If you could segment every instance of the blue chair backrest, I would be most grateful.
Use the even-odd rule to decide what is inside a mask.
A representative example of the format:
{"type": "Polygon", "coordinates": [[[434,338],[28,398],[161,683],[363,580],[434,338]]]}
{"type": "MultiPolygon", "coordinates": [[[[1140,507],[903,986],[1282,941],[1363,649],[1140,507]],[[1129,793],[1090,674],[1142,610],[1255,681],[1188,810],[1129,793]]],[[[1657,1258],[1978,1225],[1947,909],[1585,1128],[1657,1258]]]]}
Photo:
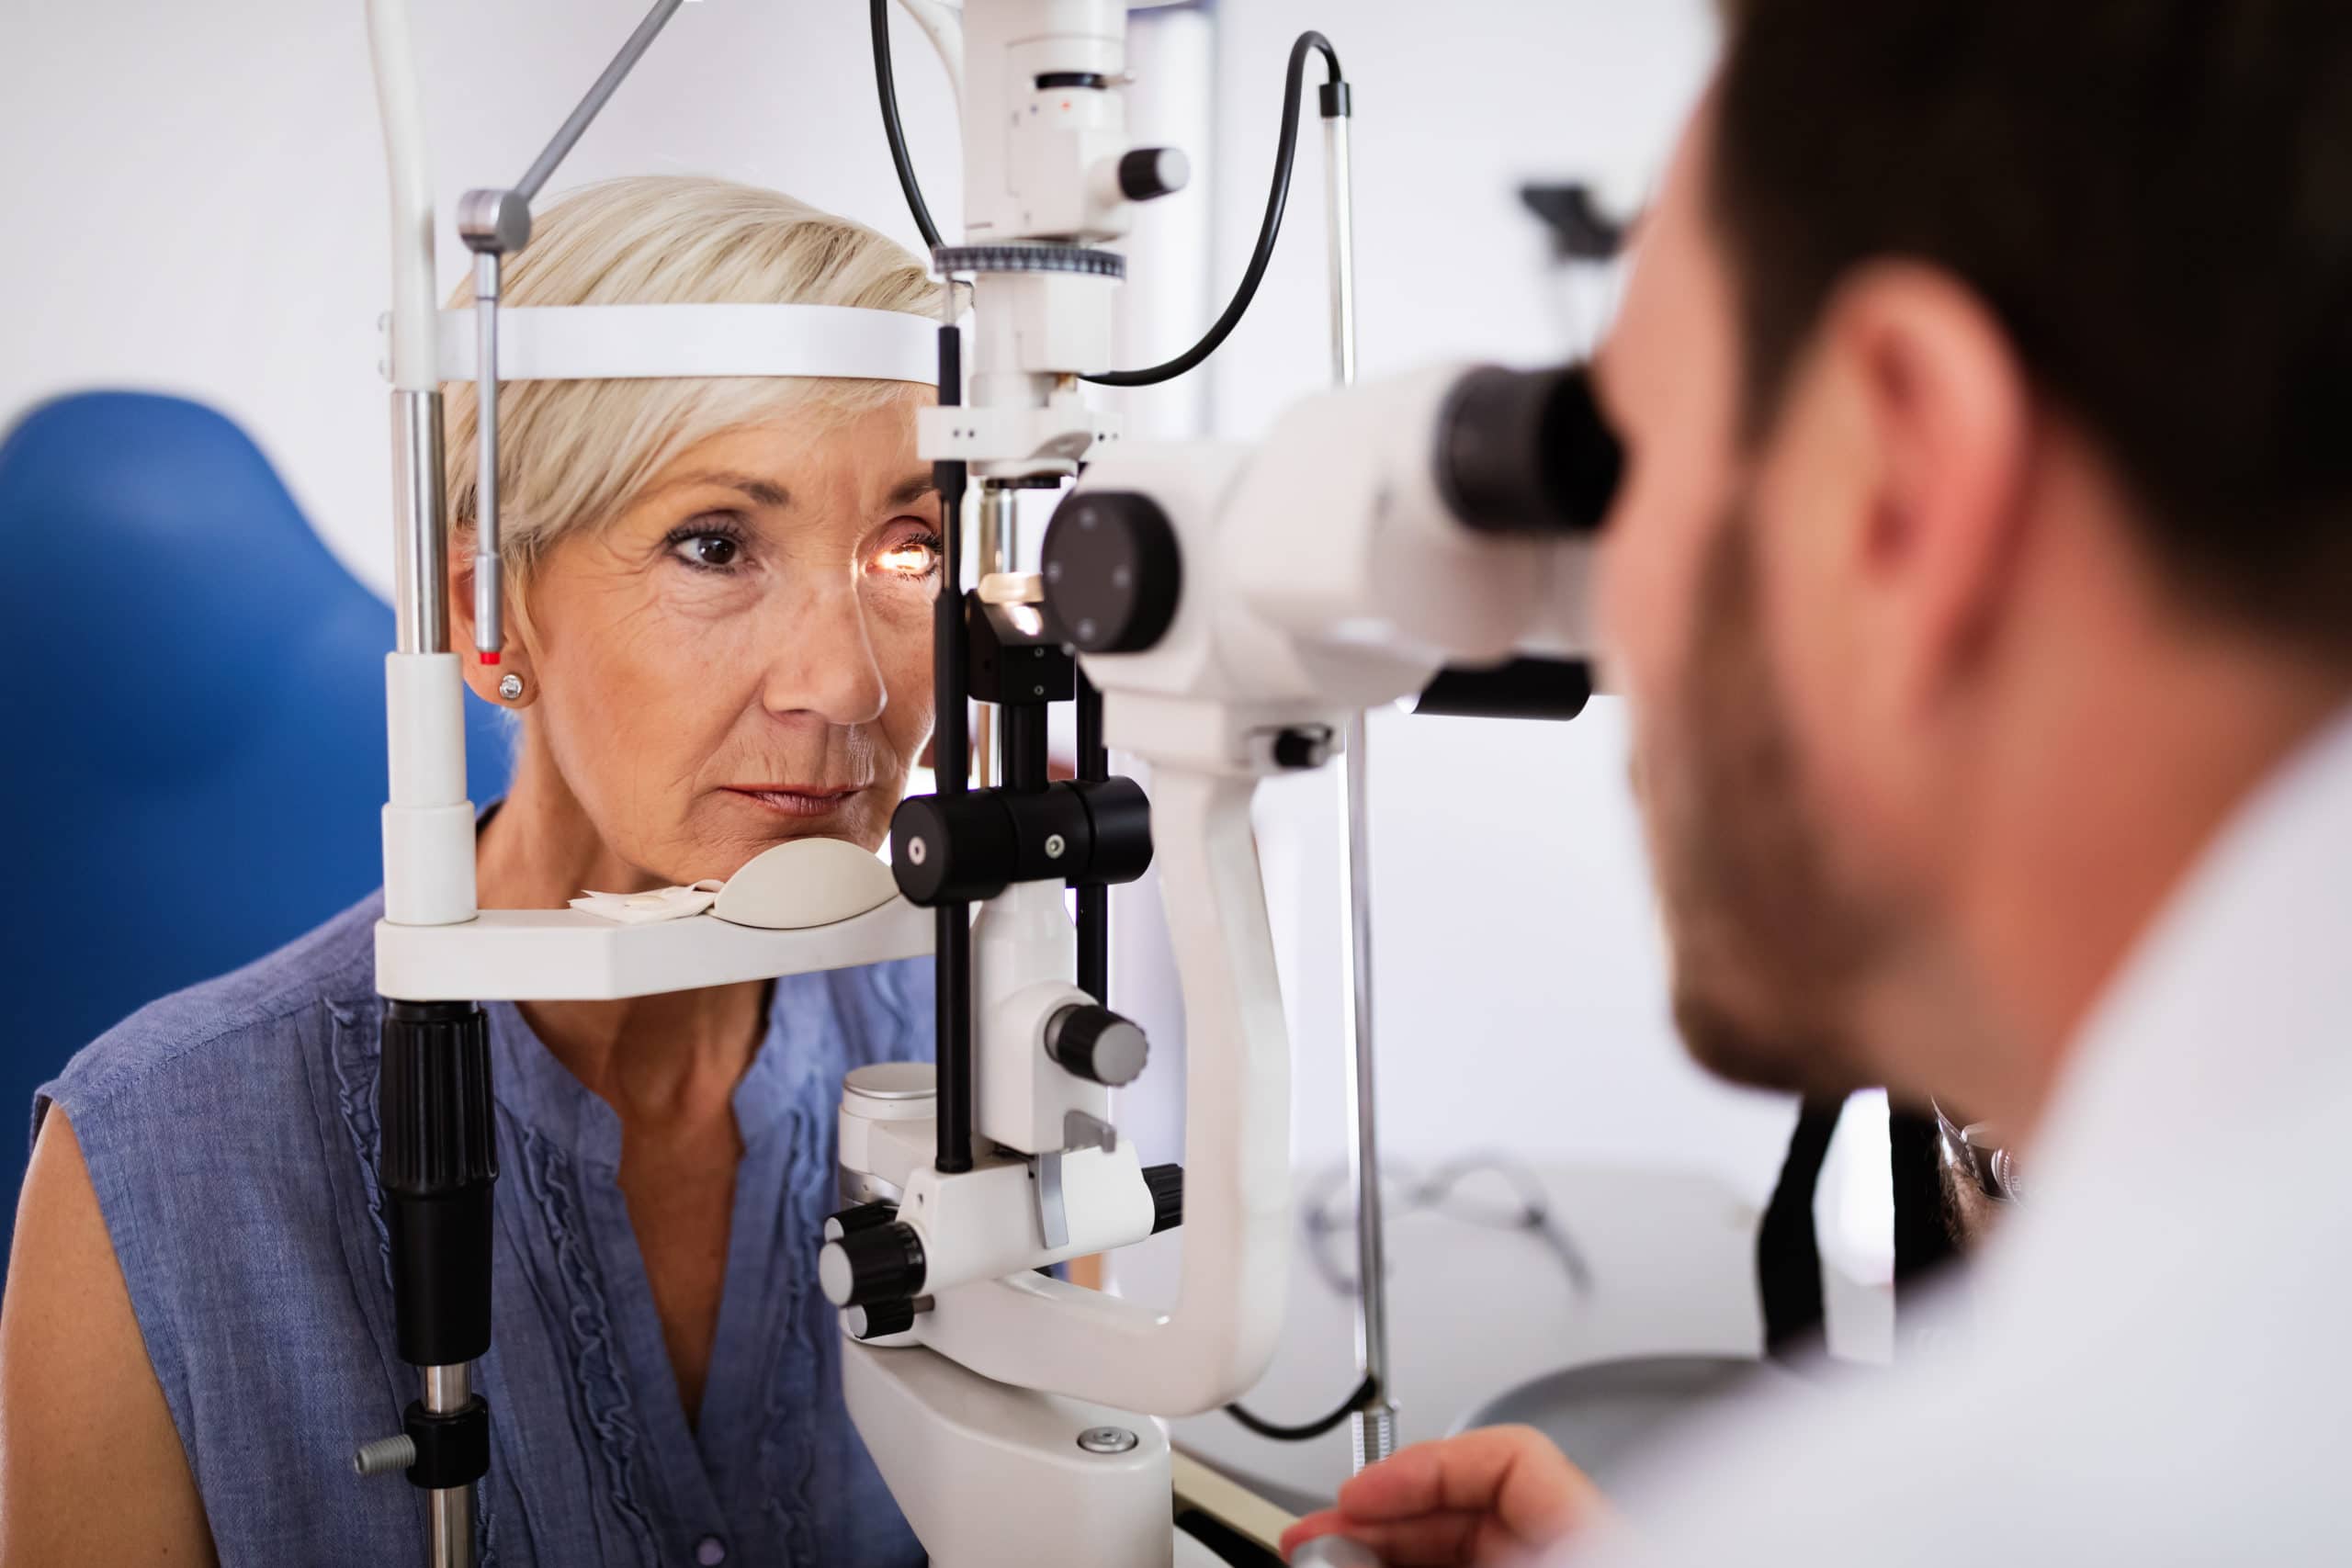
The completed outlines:
{"type": "MultiPolygon", "coordinates": [[[[353,903],[380,883],[379,812],[387,784],[383,658],[393,643],[392,615],[323,547],[256,446],[220,413],[174,397],[104,391],[63,398],[30,411],[0,445],[0,824],[7,843],[6,1026],[0,1047],[0,1243],[12,1228],[28,1112],[32,1092],[80,1046],[152,998],[247,964],[353,903]]],[[[478,805],[503,794],[510,753],[501,715],[468,697],[469,783],[478,805]]]]}

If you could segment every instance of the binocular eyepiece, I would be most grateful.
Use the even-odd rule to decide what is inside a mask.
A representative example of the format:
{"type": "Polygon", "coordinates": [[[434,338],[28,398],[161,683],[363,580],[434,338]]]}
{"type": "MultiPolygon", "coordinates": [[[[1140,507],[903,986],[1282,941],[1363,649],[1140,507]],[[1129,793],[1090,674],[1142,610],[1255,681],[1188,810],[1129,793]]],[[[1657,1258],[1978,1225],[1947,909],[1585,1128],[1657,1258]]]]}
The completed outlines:
{"type": "Polygon", "coordinates": [[[1599,532],[1623,477],[1623,452],[1595,396],[1587,365],[1533,371],[1485,367],[1469,372],[1455,384],[1437,421],[1435,465],[1439,491],[1460,523],[1478,532],[1524,536],[1585,536],[1599,532]]]}

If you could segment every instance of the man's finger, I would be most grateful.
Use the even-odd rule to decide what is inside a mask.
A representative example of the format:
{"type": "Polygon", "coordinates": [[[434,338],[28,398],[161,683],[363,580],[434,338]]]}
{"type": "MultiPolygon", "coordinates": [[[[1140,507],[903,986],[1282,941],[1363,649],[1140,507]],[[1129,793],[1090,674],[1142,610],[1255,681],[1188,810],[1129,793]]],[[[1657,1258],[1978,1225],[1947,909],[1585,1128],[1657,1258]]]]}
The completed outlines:
{"type": "Polygon", "coordinates": [[[1301,1519],[1283,1534],[1280,1545],[1286,1559],[1306,1542],[1329,1535],[1340,1535],[1373,1550],[1389,1568],[1444,1568],[1483,1561],[1477,1542],[1491,1522],[1486,1515],[1465,1512],[1444,1513],[1390,1522],[1369,1522],[1350,1519],[1335,1508],[1301,1519]]]}
{"type": "Polygon", "coordinates": [[[1351,1479],[1338,1495],[1339,1512],[1350,1522],[1386,1522],[1443,1513],[1490,1514],[1510,1535],[1532,1544],[1549,1544],[1602,1505],[1591,1483],[1542,1435],[1524,1426],[1479,1429],[1453,1438],[1414,1445],[1351,1479]]]}

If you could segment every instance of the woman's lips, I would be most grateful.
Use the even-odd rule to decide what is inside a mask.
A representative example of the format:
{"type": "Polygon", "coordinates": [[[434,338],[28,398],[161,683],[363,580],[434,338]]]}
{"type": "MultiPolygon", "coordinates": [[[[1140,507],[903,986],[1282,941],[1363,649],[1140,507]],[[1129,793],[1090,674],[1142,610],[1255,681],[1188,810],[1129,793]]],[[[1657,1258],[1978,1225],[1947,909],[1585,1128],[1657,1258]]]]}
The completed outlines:
{"type": "Polygon", "coordinates": [[[823,817],[835,812],[864,791],[865,786],[844,788],[790,785],[728,785],[726,791],[783,816],[804,818],[823,817]]]}

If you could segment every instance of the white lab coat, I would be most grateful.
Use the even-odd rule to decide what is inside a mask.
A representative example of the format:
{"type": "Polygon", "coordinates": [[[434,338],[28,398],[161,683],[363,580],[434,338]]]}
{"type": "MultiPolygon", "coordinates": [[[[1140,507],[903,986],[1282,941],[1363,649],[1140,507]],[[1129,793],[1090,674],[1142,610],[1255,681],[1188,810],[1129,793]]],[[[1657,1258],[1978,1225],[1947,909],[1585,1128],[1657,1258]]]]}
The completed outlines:
{"type": "Polygon", "coordinates": [[[1934,1359],[1805,1405],[1760,1404],[1659,1459],[1624,1500],[1643,1542],[1577,1552],[1571,1560],[1723,1564],[2121,1565],[2352,1562],[2352,716],[2310,743],[2243,807],[2186,880],[2091,1014],[2023,1174],[2028,1196],[1990,1244],[1934,1359]]]}

